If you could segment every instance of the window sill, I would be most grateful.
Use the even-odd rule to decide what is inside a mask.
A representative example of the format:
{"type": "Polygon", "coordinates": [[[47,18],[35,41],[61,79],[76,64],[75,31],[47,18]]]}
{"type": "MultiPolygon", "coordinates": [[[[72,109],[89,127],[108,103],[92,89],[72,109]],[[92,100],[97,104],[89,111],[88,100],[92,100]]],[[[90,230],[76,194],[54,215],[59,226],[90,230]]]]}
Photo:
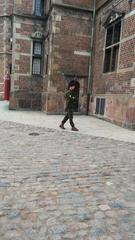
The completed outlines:
{"type": "Polygon", "coordinates": [[[36,77],[43,78],[43,75],[39,74],[32,74],[33,77],[36,77]]]}

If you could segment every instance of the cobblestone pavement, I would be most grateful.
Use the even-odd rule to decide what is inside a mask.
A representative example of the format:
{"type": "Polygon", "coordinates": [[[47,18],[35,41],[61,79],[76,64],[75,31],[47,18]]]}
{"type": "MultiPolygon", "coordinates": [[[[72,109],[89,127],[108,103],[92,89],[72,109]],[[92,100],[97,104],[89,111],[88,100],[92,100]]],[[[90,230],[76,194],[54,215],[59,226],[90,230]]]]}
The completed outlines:
{"type": "Polygon", "coordinates": [[[135,240],[135,144],[85,135],[78,133],[64,131],[60,131],[44,128],[35,127],[31,126],[0,121],[0,240],[104,240],[135,240]]]}

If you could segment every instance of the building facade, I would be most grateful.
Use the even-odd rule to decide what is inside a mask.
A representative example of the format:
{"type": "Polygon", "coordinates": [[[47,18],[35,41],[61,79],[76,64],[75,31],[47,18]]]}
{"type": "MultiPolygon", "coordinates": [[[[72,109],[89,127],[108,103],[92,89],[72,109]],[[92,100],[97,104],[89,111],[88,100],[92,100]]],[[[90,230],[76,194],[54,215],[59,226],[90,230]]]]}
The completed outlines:
{"type": "Polygon", "coordinates": [[[135,129],[135,1],[125,0],[105,1],[97,0],[97,7],[95,29],[94,52],[93,76],[92,95],[92,100],[90,104],[90,111],[92,114],[109,120],[120,125],[130,128],[135,129]]]}
{"type": "Polygon", "coordinates": [[[10,109],[30,109],[41,110],[47,113],[63,113],[65,106],[64,93],[71,81],[76,81],[76,90],[79,98],[77,111],[82,114],[89,114],[106,119],[126,127],[135,128],[135,34],[135,0],[35,0],[0,0],[0,39],[1,43],[0,48],[0,93],[2,99],[3,91],[3,77],[8,71],[11,76],[10,109]]]}
{"type": "Polygon", "coordinates": [[[86,108],[87,90],[87,77],[89,61],[89,55],[90,35],[92,12],[92,4],[88,1],[75,1],[65,0],[61,1],[36,0],[10,0],[10,6],[8,0],[4,1],[0,1],[3,7],[3,16],[1,16],[1,25],[4,36],[3,41],[1,60],[5,66],[3,72],[1,72],[1,91],[2,93],[3,75],[10,70],[11,78],[10,109],[27,108],[42,110],[48,113],[59,113],[64,111],[64,92],[70,81],[76,78],[77,80],[77,89],[80,100],[78,104],[78,111],[84,113],[86,108]]]}

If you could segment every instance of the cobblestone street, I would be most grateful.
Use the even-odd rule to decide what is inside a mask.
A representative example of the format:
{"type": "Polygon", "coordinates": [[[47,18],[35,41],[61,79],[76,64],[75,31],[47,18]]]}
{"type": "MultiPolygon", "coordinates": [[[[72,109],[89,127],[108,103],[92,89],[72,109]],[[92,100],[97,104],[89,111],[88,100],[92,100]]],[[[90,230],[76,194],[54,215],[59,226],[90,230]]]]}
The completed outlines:
{"type": "Polygon", "coordinates": [[[111,139],[89,136],[85,134],[39,127],[10,122],[0,121],[0,240],[104,240],[135,240],[135,144],[111,139]]]}

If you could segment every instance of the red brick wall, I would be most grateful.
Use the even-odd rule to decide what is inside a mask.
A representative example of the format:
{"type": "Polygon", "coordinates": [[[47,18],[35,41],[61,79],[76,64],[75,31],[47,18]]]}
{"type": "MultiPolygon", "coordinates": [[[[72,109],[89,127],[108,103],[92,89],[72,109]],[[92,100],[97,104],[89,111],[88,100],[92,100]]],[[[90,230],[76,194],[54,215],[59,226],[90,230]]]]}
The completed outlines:
{"type": "Polygon", "coordinates": [[[30,54],[31,52],[31,41],[30,41],[23,39],[16,39],[16,44],[19,44],[20,46],[19,50],[16,51],[18,52],[19,51],[20,52],[30,54]]]}
{"type": "Polygon", "coordinates": [[[0,16],[3,16],[5,12],[7,16],[8,15],[12,14],[13,10],[13,0],[11,0],[7,2],[7,0],[0,0],[0,16]]]}
{"type": "MultiPolygon", "coordinates": [[[[134,72],[135,54],[134,50],[135,42],[133,35],[135,32],[135,15],[130,15],[129,10],[129,6],[128,1],[124,0],[122,1],[113,1],[109,3],[102,8],[98,11],[96,21],[95,46],[93,76],[93,93],[95,97],[94,99],[94,103],[90,104],[91,110],[94,114],[96,106],[96,97],[104,97],[106,100],[105,117],[111,120],[120,124],[128,125],[133,124],[132,119],[128,118],[133,114],[127,114],[127,113],[131,107],[130,104],[130,98],[132,98],[133,92],[133,88],[131,85],[131,78],[135,77],[134,72]],[[114,3],[116,7],[114,8],[120,11],[125,11],[125,16],[122,21],[122,28],[120,48],[119,53],[119,57],[118,68],[116,72],[103,73],[104,57],[105,35],[106,30],[103,24],[107,18],[109,13],[113,10],[112,3],[114,3]]],[[[133,106],[129,113],[134,112],[133,106]]]]}
{"type": "MultiPolygon", "coordinates": [[[[59,71],[62,73],[66,74],[87,75],[88,71],[88,63],[89,57],[75,54],[75,51],[84,51],[89,52],[90,44],[90,34],[89,36],[90,28],[90,23],[87,16],[87,19],[83,19],[73,16],[69,16],[71,17],[64,15],[66,16],[62,16],[60,21],[57,21],[55,26],[58,31],[59,32],[54,35],[53,42],[54,42],[53,49],[53,73],[57,73],[59,71]]],[[[57,81],[58,80],[55,80],[55,86],[57,81]]]]}
{"type": "MultiPolygon", "coordinates": [[[[69,12],[66,8],[62,10],[57,8],[56,17],[53,17],[52,30],[53,34],[51,34],[52,38],[50,42],[50,47],[51,51],[49,55],[51,59],[51,75],[50,77],[51,87],[48,88],[47,101],[43,100],[47,103],[46,109],[43,103],[43,109],[52,112],[64,112],[64,93],[67,86],[67,75],[71,75],[70,79],[72,80],[75,75],[78,77],[78,81],[80,85],[80,93],[81,91],[80,103],[83,110],[85,105],[86,107],[85,99],[86,101],[86,91],[88,68],[89,57],[90,45],[90,36],[91,24],[90,20],[91,14],[83,12],[71,10],[69,12]],[[84,80],[82,76],[87,76],[84,80]],[[83,53],[87,55],[88,56],[83,56],[83,53]]],[[[45,94],[43,94],[43,99],[45,98],[45,94]]]]}
{"type": "Polygon", "coordinates": [[[32,48],[33,44],[32,34],[37,31],[41,31],[44,35],[44,24],[41,22],[37,20],[28,19],[26,18],[16,17],[15,26],[14,24],[13,43],[13,52],[16,52],[15,53],[12,60],[13,66],[12,81],[12,85],[11,87],[12,89],[10,101],[10,107],[11,109],[18,108],[27,108],[40,109],[41,107],[41,93],[43,86],[43,79],[40,77],[36,76],[36,77],[32,75],[32,55],[33,53],[32,48]]]}
{"type": "MultiPolygon", "coordinates": [[[[116,92],[120,92],[124,89],[121,89],[121,77],[120,77],[122,73],[118,73],[119,69],[120,70],[124,68],[132,67],[135,60],[134,49],[135,40],[131,39],[127,41],[125,38],[131,36],[135,30],[135,18],[133,15],[131,18],[127,18],[123,20],[122,27],[122,35],[120,51],[120,55],[118,71],[117,72],[115,72],[103,74],[103,68],[104,52],[103,50],[105,42],[105,31],[106,31],[103,25],[105,17],[105,16],[102,15],[102,8],[97,16],[96,23],[96,35],[95,44],[94,75],[94,91],[96,91],[96,93],[107,92],[105,91],[116,92]],[[109,91],[108,85],[110,86],[110,90],[109,91]],[[119,86],[118,88],[115,86],[119,86]],[[113,87],[111,86],[114,85],[113,87]]],[[[127,82],[127,87],[129,92],[130,85],[129,87],[129,82],[131,77],[131,73],[129,76],[129,74],[124,72],[123,75],[127,82]],[[127,75],[127,77],[124,76],[127,75]]],[[[118,9],[123,11],[123,6],[117,6],[118,9]]],[[[125,7],[126,0],[122,2],[125,7]]],[[[106,16],[107,18],[107,6],[106,8],[106,16]]],[[[108,8],[110,8],[109,4],[108,8]]]]}
{"type": "Polygon", "coordinates": [[[0,16],[2,16],[4,12],[5,1],[4,0],[0,0],[0,16]]]}
{"type": "Polygon", "coordinates": [[[34,11],[33,6],[33,2],[35,1],[30,0],[32,1],[22,0],[19,2],[21,3],[17,3],[16,1],[15,8],[18,13],[29,14],[33,14],[33,9],[34,11]]]}
{"type": "Polygon", "coordinates": [[[134,51],[135,43],[135,39],[130,39],[132,40],[129,40],[121,44],[120,53],[120,58],[119,65],[120,63],[119,67],[120,69],[125,68],[132,67],[134,62],[135,62],[135,55],[134,51]]]}
{"type": "Polygon", "coordinates": [[[135,33],[135,23],[134,25],[135,21],[135,14],[133,15],[129,18],[125,18],[123,27],[122,32],[122,38],[124,38],[129,37],[135,33]]]}
{"type": "Polygon", "coordinates": [[[93,0],[84,0],[86,1],[82,0],[63,0],[63,3],[76,6],[79,7],[86,8],[90,8],[91,9],[93,5],[93,0]]]}
{"type": "Polygon", "coordinates": [[[108,2],[108,0],[96,0],[96,8],[98,9],[99,8],[104,4],[108,2]]]}

